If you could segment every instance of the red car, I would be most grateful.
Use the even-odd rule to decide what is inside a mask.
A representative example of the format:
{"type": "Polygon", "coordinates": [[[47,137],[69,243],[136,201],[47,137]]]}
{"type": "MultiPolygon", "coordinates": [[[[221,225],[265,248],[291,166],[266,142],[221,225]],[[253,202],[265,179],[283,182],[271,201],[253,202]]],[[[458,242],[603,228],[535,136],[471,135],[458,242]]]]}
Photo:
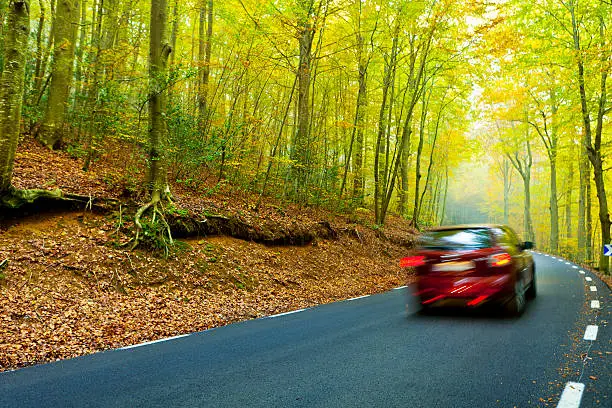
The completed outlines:
{"type": "Polygon", "coordinates": [[[533,242],[521,242],[512,228],[502,225],[459,225],[434,228],[426,232],[421,236],[414,255],[401,259],[400,266],[415,268],[417,276],[416,294],[423,309],[435,306],[460,306],[475,307],[490,303],[503,305],[510,314],[519,315],[523,312],[527,299],[536,297],[536,278],[533,257],[527,250],[534,247],[533,242]]]}

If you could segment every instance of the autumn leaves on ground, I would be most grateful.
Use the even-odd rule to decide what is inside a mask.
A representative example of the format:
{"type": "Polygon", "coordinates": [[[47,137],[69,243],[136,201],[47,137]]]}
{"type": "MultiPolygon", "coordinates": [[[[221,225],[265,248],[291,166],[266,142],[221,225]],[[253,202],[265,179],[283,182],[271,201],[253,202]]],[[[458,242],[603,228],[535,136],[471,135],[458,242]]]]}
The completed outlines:
{"type": "MultiPolygon", "coordinates": [[[[8,263],[0,271],[0,367],[2,371],[191,332],[361,295],[380,292],[405,284],[411,278],[398,268],[398,260],[411,244],[413,233],[403,220],[393,219],[383,230],[372,228],[372,215],[364,209],[347,216],[316,209],[277,205],[269,201],[256,213],[248,209],[258,197],[243,193],[221,191],[211,196],[177,187],[173,193],[181,208],[238,217],[256,229],[307,230],[322,222],[330,226],[334,234],[332,239],[316,239],[301,246],[269,246],[225,236],[194,237],[181,241],[168,259],[141,249],[131,251],[122,245],[130,239],[129,209],[103,214],[82,210],[70,212],[46,212],[4,220],[0,225],[0,261],[7,259],[8,263]]],[[[67,152],[53,152],[26,138],[17,152],[14,185],[19,188],[60,188],[66,192],[103,197],[121,198],[127,182],[125,167],[130,165],[129,146],[115,146],[88,174],[81,171],[82,161],[71,158],[67,152]]]]}

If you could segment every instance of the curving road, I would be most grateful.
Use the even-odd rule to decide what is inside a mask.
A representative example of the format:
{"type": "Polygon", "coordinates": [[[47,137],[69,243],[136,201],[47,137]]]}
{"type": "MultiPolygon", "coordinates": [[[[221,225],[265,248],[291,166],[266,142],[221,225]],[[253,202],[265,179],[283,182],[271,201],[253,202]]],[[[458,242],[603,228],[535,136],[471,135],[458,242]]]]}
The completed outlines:
{"type": "Polygon", "coordinates": [[[610,290],[595,276],[561,260],[535,253],[539,295],[520,318],[500,318],[491,313],[444,312],[433,315],[406,314],[406,289],[321,306],[289,314],[249,321],[165,341],[22,369],[0,374],[0,407],[428,407],[527,407],[531,406],[612,407],[609,355],[611,342],[607,324],[610,318],[610,290]],[[583,394],[570,390],[558,402],[569,381],[585,385],[583,394]],[[583,340],[588,325],[597,326],[596,340],[583,340]],[[600,300],[600,309],[591,308],[591,300],[600,300]]]}

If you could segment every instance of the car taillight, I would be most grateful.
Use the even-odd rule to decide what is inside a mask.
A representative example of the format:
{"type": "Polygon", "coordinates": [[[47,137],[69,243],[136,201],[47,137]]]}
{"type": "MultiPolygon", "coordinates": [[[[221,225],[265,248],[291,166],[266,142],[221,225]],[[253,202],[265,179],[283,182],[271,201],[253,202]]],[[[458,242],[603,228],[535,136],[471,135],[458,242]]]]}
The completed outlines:
{"type": "Polygon", "coordinates": [[[507,253],[498,253],[500,254],[495,254],[490,256],[489,258],[489,262],[490,266],[497,267],[505,266],[506,265],[510,264],[510,263],[512,259],[511,255],[507,253]]]}
{"type": "Polygon", "coordinates": [[[400,260],[400,267],[417,267],[425,264],[425,256],[412,256],[410,257],[405,257],[400,260]]]}

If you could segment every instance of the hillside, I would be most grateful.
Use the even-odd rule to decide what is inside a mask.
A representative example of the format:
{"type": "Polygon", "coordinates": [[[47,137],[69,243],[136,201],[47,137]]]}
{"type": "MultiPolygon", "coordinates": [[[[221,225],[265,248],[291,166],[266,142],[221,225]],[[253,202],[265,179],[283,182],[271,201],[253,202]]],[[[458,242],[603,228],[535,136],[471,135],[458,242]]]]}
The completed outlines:
{"type": "Polygon", "coordinates": [[[89,211],[41,210],[6,218],[0,222],[0,261],[7,259],[8,263],[0,272],[0,330],[3,334],[0,346],[0,371],[196,331],[366,294],[382,292],[405,284],[411,280],[398,266],[398,260],[411,246],[415,233],[404,220],[391,217],[384,229],[373,228],[373,216],[364,208],[347,215],[316,208],[288,205],[268,197],[255,213],[252,205],[259,197],[226,184],[203,186],[197,191],[178,184],[172,186],[177,211],[192,217],[214,216],[227,221],[227,228],[216,228],[222,235],[195,236],[182,238],[168,258],[144,249],[128,250],[124,244],[130,240],[130,216],[144,195],[139,187],[144,173],[140,152],[134,146],[117,144],[96,162],[89,173],[81,171],[82,161],[65,152],[52,152],[27,137],[19,146],[13,183],[16,187],[54,189],[86,196],[117,199],[122,204],[111,211],[89,211]]]}

